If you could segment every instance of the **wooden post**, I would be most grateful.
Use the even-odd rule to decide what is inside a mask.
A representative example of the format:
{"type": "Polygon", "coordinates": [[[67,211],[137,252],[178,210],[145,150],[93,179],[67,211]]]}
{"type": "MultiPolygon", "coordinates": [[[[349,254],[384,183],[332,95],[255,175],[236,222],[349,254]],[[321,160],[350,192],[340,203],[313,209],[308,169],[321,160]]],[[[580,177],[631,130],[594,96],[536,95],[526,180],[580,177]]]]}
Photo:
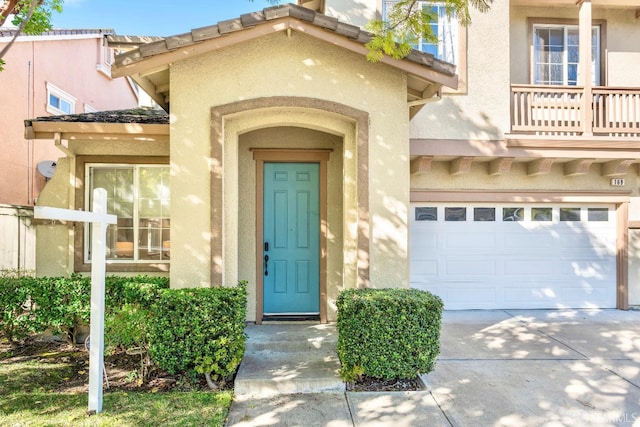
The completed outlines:
{"type": "Polygon", "coordinates": [[[89,370],[89,391],[88,410],[90,414],[102,412],[103,389],[104,331],[104,306],[106,259],[106,232],[108,224],[115,224],[117,219],[115,215],[107,215],[107,194],[105,189],[98,188],[93,191],[93,212],[78,211],[58,208],[36,206],[34,210],[34,217],[37,218],[91,223],[92,229],[91,276],[91,302],[90,335],[91,336],[89,370]]]}
{"type": "Polygon", "coordinates": [[[584,86],[584,92],[582,108],[582,127],[584,136],[593,136],[593,99],[592,90],[593,88],[592,77],[592,7],[591,0],[579,0],[579,73],[578,84],[584,86]]]}

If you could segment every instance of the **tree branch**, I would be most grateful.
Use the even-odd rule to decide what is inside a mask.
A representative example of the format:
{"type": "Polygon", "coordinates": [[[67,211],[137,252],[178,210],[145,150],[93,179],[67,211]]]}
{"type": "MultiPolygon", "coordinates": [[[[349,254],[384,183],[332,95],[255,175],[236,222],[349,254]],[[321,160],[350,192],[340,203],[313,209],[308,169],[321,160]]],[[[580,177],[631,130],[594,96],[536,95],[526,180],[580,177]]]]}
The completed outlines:
{"type": "Polygon", "coordinates": [[[0,52],[0,58],[1,60],[15,42],[19,35],[20,35],[31,18],[36,8],[40,2],[39,0],[31,0],[29,10],[24,20],[20,24],[16,32],[11,40],[0,52]]]}

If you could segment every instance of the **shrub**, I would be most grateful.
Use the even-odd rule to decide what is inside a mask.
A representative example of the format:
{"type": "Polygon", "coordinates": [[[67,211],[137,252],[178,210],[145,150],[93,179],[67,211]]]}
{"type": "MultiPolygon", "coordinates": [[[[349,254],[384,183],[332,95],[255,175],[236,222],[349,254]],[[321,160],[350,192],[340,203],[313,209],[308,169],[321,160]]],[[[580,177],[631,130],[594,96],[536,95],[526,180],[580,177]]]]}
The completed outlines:
{"type": "Polygon", "coordinates": [[[113,350],[120,348],[131,354],[140,354],[140,373],[139,378],[142,382],[147,378],[151,364],[149,353],[148,331],[151,320],[151,313],[150,309],[141,307],[141,304],[126,304],[121,307],[111,310],[109,315],[105,315],[105,346],[113,350]]]}
{"type": "Polygon", "coordinates": [[[361,375],[382,379],[400,379],[415,378],[420,374],[427,373],[434,369],[435,360],[439,352],[439,337],[443,304],[440,298],[427,292],[411,289],[351,289],[342,292],[337,299],[338,315],[337,329],[339,333],[337,347],[338,354],[342,364],[341,375],[345,381],[351,382],[361,375]]]}
{"type": "Polygon", "coordinates": [[[241,281],[237,287],[225,288],[171,289],[163,291],[159,300],[152,307],[153,318],[149,329],[150,354],[154,363],[170,373],[193,370],[206,376],[208,385],[212,388],[217,387],[212,380],[223,382],[234,372],[242,359],[245,347],[246,283],[241,281]]]}
{"type": "Polygon", "coordinates": [[[75,274],[68,278],[38,278],[33,281],[33,286],[31,290],[31,297],[35,308],[33,312],[35,320],[35,329],[39,331],[51,330],[54,334],[63,333],[68,342],[75,344],[77,326],[82,323],[88,324],[90,317],[90,277],[83,277],[75,274]]]}
{"type": "Polygon", "coordinates": [[[11,345],[15,345],[16,340],[23,338],[34,329],[31,314],[32,305],[30,297],[30,290],[32,286],[33,278],[26,276],[21,276],[3,271],[0,275],[0,328],[11,345]]]}
{"type": "Polygon", "coordinates": [[[146,308],[150,308],[154,302],[158,299],[161,291],[165,289],[169,288],[169,278],[163,277],[138,276],[132,277],[109,276],[105,278],[105,304],[106,310],[118,310],[128,304],[136,304],[146,308]]]}

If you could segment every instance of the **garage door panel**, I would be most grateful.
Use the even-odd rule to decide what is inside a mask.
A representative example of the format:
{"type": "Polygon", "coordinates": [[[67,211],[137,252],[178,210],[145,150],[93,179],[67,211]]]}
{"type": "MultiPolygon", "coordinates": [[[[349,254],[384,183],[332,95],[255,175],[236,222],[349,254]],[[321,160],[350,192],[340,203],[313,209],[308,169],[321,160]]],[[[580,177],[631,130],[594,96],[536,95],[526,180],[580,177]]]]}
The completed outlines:
{"type": "Polygon", "coordinates": [[[426,231],[418,229],[415,230],[416,233],[420,234],[420,239],[417,239],[411,242],[411,248],[416,251],[427,249],[432,249],[437,248],[437,239],[438,233],[426,231]]]}
{"type": "Polygon", "coordinates": [[[609,281],[611,276],[616,274],[615,264],[614,265],[606,259],[604,259],[597,261],[585,259],[581,260],[572,259],[568,259],[561,263],[560,264],[559,274],[597,280],[602,280],[609,281]]]}
{"type": "Polygon", "coordinates": [[[472,276],[485,275],[496,275],[496,269],[493,262],[487,262],[479,260],[480,261],[450,261],[446,262],[446,274],[452,276],[467,276],[474,275],[472,276]]]}
{"type": "Polygon", "coordinates": [[[414,261],[412,264],[412,270],[416,277],[422,277],[424,276],[429,277],[433,277],[437,276],[438,272],[438,263],[435,261],[414,261]]]}
{"type": "MultiPolygon", "coordinates": [[[[572,211],[580,211],[580,221],[560,221],[560,205],[535,205],[552,209],[552,221],[541,222],[531,221],[531,205],[496,205],[495,221],[475,221],[472,214],[467,214],[467,221],[445,221],[442,213],[447,204],[438,206],[438,220],[412,221],[410,246],[411,268],[411,287],[428,290],[442,297],[447,309],[463,309],[591,307],[611,308],[616,306],[616,229],[614,207],[609,207],[608,221],[591,221],[586,207],[569,206],[572,211]],[[518,221],[503,221],[503,207],[523,209],[518,221]]],[[[473,212],[474,205],[466,205],[467,212],[473,212]]],[[[486,203],[481,207],[491,207],[486,203]]]]}
{"type": "Polygon", "coordinates": [[[548,234],[535,233],[530,231],[524,232],[512,232],[504,235],[504,244],[505,248],[518,249],[526,248],[531,249],[548,249],[554,247],[554,245],[556,238],[548,234]]]}
{"type": "Polygon", "coordinates": [[[496,247],[496,235],[493,233],[478,233],[474,239],[469,239],[468,233],[452,232],[446,234],[446,247],[456,249],[460,248],[469,249],[491,249],[496,247]]]}
{"type": "Polygon", "coordinates": [[[543,259],[539,260],[531,259],[523,259],[515,260],[504,260],[504,275],[546,275],[553,274],[554,270],[554,261],[550,259],[543,259]]]}
{"type": "Polygon", "coordinates": [[[488,305],[495,304],[496,298],[496,289],[491,287],[477,287],[472,284],[466,283],[467,284],[447,288],[447,294],[446,298],[450,303],[457,304],[467,304],[471,302],[478,304],[486,304],[488,305]]]}

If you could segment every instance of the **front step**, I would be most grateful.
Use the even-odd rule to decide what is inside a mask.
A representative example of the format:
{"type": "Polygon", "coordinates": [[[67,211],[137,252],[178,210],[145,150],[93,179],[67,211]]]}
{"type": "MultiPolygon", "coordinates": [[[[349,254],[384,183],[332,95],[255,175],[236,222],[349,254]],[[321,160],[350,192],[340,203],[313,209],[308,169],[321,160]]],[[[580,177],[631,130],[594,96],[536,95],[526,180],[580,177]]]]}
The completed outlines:
{"type": "Polygon", "coordinates": [[[336,352],[337,333],[334,325],[311,323],[283,324],[249,325],[246,332],[248,336],[245,354],[235,379],[235,390],[236,398],[263,396],[279,394],[326,392],[344,392],[345,386],[338,374],[340,365],[336,352]]]}

